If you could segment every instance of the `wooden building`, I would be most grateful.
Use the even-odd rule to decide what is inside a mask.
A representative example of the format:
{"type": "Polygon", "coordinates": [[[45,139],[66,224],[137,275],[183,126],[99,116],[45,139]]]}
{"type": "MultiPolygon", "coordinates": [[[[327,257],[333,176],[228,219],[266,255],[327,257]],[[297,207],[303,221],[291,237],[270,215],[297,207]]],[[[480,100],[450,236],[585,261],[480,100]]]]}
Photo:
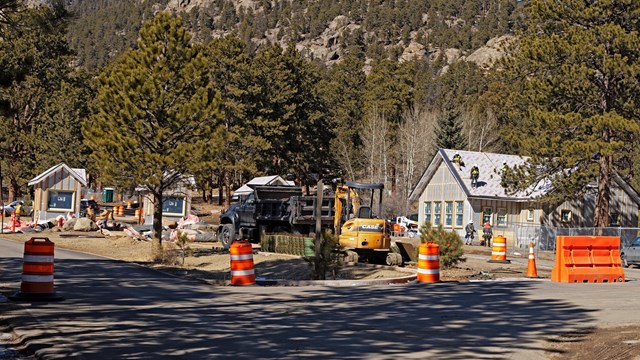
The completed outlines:
{"type": "MultiPolygon", "coordinates": [[[[428,221],[435,225],[443,224],[444,228],[454,230],[464,237],[464,227],[469,221],[473,222],[477,231],[481,234],[481,225],[488,221],[493,227],[494,233],[504,235],[509,242],[522,236],[522,229],[541,227],[593,227],[593,212],[595,201],[595,188],[589,187],[581,198],[559,204],[545,204],[533,201],[537,197],[551,190],[550,181],[542,182],[530,191],[507,195],[502,184],[501,170],[504,164],[511,167],[525,163],[527,159],[519,156],[491,153],[439,149],[410,195],[410,200],[419,202],[419,227],[428,221]],[[478,166],[480,173],[477,186],[472,188],[470,171],[474,164],[478,166]],[[458,165],[452,161],[456,152],[460,155],[463,165],[458,165]]],[[[636,192],[618,176],[614,175],[610,206],[610,226],[621,227],[637,227],[640,198],[636,192]]]]}
{"type": "MultiPolygon", "coordinates": [[[[178,220],[189,215],[190,213],[192,198],[192,192],[195,187],[195,179],[191,176],[183,176],[181,180],[174,185],[171,189],[168,189],[163,192],[163,219],[174,220],[178,220]]],[[[143,186],[138,186],[136,191],[142,199],[142,204],[144,223],[150,225],[153,221],[153,216],[154,208],[153,195],[149,192],[147,188],[143,186]]]]}
{"type": "Polygon", "coordinates": [[[34,221],[50,220],[55,218],[59,215],[65,215],[70,212],[79,217],[82,187],[87,186],[86,173],[85,169],[73,169],[63,163],[54,166],[27,182],[29,186],[34,186],[34,196],[33,211],[34,221]]]}

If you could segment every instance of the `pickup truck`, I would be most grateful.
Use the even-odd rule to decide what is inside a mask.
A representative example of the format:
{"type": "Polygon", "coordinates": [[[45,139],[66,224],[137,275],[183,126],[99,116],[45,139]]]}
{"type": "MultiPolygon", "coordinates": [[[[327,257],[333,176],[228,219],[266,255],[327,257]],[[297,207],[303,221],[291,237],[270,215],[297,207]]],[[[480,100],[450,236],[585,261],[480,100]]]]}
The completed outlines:
{"type": "MultiPolygon", "coordinates": [[[[224,248],[228,248],[235,239],[247,239],[254,242],[259,242],[261,233],[276,232],[310,234],[315,227],[316,220],[315,213],[317,196],[303,196],[301,187],[295,186],[268,186],[262,185],[254,187],[254,191],[243,203],[231,205],[220,217],[220,221],[217,231],[217,236],[224,248]]],[[[321,211],[321,222],[323,227],[332,227],[334,220],[334,195],[323,196],[321,211]]]]}

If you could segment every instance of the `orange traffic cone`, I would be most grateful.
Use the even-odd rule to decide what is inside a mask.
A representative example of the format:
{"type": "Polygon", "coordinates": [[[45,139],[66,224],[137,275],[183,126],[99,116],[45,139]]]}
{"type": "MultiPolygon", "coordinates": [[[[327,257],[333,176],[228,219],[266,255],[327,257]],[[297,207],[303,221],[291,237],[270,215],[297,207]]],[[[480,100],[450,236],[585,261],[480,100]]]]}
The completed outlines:
{"type": "Polygon", "coordinates": [[[537,278],[538,277],[534,253],[534,247],[533,243],[530,243],[529,255],[528,259],[528,264],[527,277],[537,278]]]}

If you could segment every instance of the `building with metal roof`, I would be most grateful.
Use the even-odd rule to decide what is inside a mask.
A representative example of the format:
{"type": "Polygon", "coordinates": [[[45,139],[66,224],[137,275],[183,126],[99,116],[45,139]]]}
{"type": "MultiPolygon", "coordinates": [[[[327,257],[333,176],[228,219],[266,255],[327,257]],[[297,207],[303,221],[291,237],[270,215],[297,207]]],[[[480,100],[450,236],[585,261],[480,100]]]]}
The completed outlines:
{"type": "MultiPolygon", "coordinates": [[[[543,181],[531,189],[513,194],[507,194],[503,186],[501,170],[504,164],[510,167],[524,164],[528,158],[514,155],[446,149],[439,149],[420,179],[410,194],[409,199],[419,204],[419,227],[428,221],[435,225],[441,225],[464,236],[464,227],[470,221],[475,224],[476,229],[480,229],[485,222],[489,222],[497,232],[509,239],[517,239],[519,229],[544,226],[565,227],[591,227],[593,223],[593,216],[595,200],[595,190],[590,186],[585,192],[585,196],[558,204],[547,204],[535,200],[553,189],[550,181],[543,181]],[[476,188],[471,186],[471,169],[475,164],[479,167],[479,175],[476,188]],[[460,165],[452,160],[457,152],[461,159],[460,165]]],[[[640,197],[624,180],[614,174],[610,205],[610,221],[612,226],[637,227],[640,204],[640,197]]]]}

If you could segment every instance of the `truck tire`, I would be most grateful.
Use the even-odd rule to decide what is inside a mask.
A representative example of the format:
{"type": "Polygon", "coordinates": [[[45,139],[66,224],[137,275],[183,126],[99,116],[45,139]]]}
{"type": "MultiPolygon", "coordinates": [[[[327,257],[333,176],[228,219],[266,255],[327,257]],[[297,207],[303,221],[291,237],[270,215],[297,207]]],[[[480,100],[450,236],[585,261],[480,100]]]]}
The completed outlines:
{"type": "Polygon", "coordinates": [[[235,239],[235,229],[233,225],[234,224],[224,224],[220,232],[219,239],[219,240],[224,248],[225,249],[229,249],[229,248],[231,244],[235,239]]]}
{"type": "Polygon", "coordinates": [[[390,266],[402,266],[403,262],[403,259],[401,254],[391,252],[387,254],[386,259],[386,264],[390,266]]]}
{"type": "Polygon", "coordinates": [[[347,250],[349,251],[346,251],[346,259],[345,259],[347,263],[358,263],[359,258],[359,254],[356,252],[351,250],[347,250]]]}

